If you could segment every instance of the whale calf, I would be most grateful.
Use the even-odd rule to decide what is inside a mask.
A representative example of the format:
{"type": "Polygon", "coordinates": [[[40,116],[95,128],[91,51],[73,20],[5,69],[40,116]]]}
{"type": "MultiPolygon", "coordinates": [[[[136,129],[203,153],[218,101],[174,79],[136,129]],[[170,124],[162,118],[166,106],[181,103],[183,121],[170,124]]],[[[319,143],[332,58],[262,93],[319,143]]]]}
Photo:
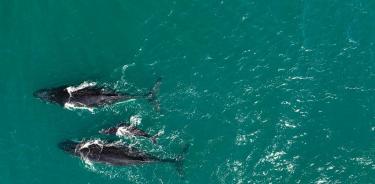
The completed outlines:
{"type": "Polygon", "coordinates": [[[118,92],[104,87],[99,86],[98,87],[96,83],[92,82],[91,83],[85,82],[78,86],[63,86],[52,88],[46,89],[42,89],[37,91],[33,94],[35,97],[48,102],[58,104],[68,109],[77,108],[83,108],[90,109],[123,101],[134,99],[145,98],[153,104],[158,111],[159,107],[156,97],[156,93],[158,92],[161,82],[161,78],[159,78],[153,87],[148,93],[140,95],[133,95],[125,93],[118,92]]]}
{"type": "Polygon", "coordinates": [[[100,130],[99,133],[109,135],[115,135],[120,137],[123,136],[138,136],[148,138],[152,141],[151,142],[155,144],[156,143],[156,139],[158,135],[151,135],[136,127],[136,126],[129,123],[121,123],[116,126],[105,129],[100,130]]]}
{"type": "MultiPolygon", "coordinates": [[[[93,162],[97,162],[117,166],[124,166],[144,164],[155,163],[170,163],[175,164],[179,172],[182,168],[182,163],[183,159],[182,156],[175,158],[160,158],[146,153],[137,149],[121,143],[110,143],[104,142],[100,140],[90,141],[84,141],[80,142],[69,140],[59,142],[58,147],[66,152],[71,154],[93,162]]],[[[187,146],[183,152],[185,153],[187,150],[187,146]]]]}

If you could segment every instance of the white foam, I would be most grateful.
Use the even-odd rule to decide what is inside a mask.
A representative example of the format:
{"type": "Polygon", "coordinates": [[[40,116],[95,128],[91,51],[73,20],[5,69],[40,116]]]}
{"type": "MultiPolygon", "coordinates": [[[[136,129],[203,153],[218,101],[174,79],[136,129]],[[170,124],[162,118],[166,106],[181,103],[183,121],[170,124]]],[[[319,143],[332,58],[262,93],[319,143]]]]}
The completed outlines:
{"type": "Polygon", "coordinates": [[[315,78],[311,77],[299,76],[296,76],[292,77],[288,77],[287,81],[288,80],[312,80],[315,78]]]}
{"type": "Polygon", "coordinates": [[[84,81],[84,82],[77,86],[70,86],[66,88],[68,92],[70,95],[71,97],[71,93],[76,91],[81,90],[88,87],[95,86],[96,86],[97,83],[95,82],[90,82],[84,81]]]}
{"type": "Polygon", "coordinates": [[[133,115],[135,116],[131,116],[130,119],[130,124],[134,126],[140,125],[140,124],[142,120],[142,119],[141,115],[133,115]]]}
{"type": "Polygon", "coordinates": [[[129,67],[134,66],[135,66],[135,63],[130,63],[132,64],[126,64],[122,66],[122,71],[125,72],[129,67]]]}
{"type": "Polygon", "coordinates": [[[317,184],[319,184],[330,183],[328,179],[326,178],[321,178],[316,181],[314,182],[317,184]]]}
{"type": "Polygon", "coordinates": [[[287,128],[295,128],[298,127],[291,122],[285,121],[287,120],[282,120],[283,123],[284,121],[284,126],[287,128]]]}
{"type": "Polygon", "coordinates": [[[116,136],[122,137],[123,136],[131,136],[132,134],[128,129],[127,127],[118,127],[117,131],[116,132],[116,136]]]}
{"type": "Polygon", "coordinates": [[[74,109],[86,110],[91,111],[89,112],[94,113],[94,108],[92,108],[88,107],[83,104],[80,104],[68,102],[64,104],[64,108],[65,108],[69,110],[76,110],[74,109]]]}
{"type": "Polygon", "coordinates": [[[117,146],[115,147],[119,146],[123,146],[125,144],[120,140],[117,141],[105,144],[108,146],[117,146]]]}
{"type": "Polygon", "coordinates": [[[97,145],[103,149],[103,147],[104,143],[100,140],[91,140],[84,143],[79,144],[76,148],[75,152],[80,154],[80,157],[83,162],[85,165],[85,167],[94,171],[96,171],[95,166],[94,168],[94,163],[84,154],[79,151],[85,148],[89,148],[89,146],[94,144],[97,145]]]}
{"type": "Polygon", "coordinates": [[[86,168],[90,169],[91,170],[96,171],[96,168],[94,167],[94,163],[87,157],[81,154],[81,159],[83,162],[86,168]]]}
{"type": "Polygon", "coordinates": [[[93,144],[100,146],[102,149],[104,144],[103,141],[102,141],[98,139],[94,139],[96,140],[91,140],[84,143],[85,144],[80,144],[78,148],[80,150],[86,148],[87,148],[91,145],[95,145],[93,144]]]}

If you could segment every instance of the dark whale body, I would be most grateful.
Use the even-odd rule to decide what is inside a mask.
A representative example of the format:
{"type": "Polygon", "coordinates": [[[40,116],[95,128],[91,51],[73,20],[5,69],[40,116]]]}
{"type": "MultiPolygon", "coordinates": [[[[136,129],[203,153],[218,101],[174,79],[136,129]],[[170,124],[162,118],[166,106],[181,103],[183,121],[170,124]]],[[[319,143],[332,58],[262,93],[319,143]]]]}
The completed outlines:
{"type": "Polygon", "coordinates": [[[78,106],[95,107],[102,106],[102,105],[114,103],[120,101],[135,98],[137,96],[133,96],[124,94],[120,94],[103,88],[95,87],[87,87],[83,89],[69,93],[66,86],[61,87],[46,89],[39,90],[33,95],[41,99],[49,102],[56,103],[63,106],[67,103],[70,103],[78,106]]]}
{"type": "Polygon", "coordinates": [[[108,143],[98,144],[100,143],[78,142],[68,140],[60,143],[58,145],[59,148],[75,156],[83,157],[91,161],[96,162],[103,163],[116,166],[124,166],[141,164],[145,164],[159,162],[172,163],[179,167],[182,163],[182,158],[170,159],[165,159],[159,158],[138,150],[136,148],[130,147],[127,145],[121,145],[108,143]]]}
{"type": "Polygon", "coordinates": [[[159,78],[152,89],[147,93],[143,95],[133,95],[125,93],[121,93],[110,89],[98,86],[94,83],[82,83],[79,87],[67,86],[62,86],[54,88],[46,89],[42,89],[35,92],[34,96],[42,100],[49,102],[58,104],[65,107],[71,106],[76,107],[83,107],[92,108],[115,103],[132,99],[144,98],[155,104],[158,110],[158,106],[156,100],[156,94],[159,89],[161,79],[159,78]]]}
{"type": "Polygon", "coordinates": [[[158,135],[153,135],[153,136],[147,133],[133,125],[129,123],[121,123],[116,126],[105,129],[100,130],[99,133],[108,135],[127,136],[136,136],[148,138],[154,143],[156,143],[156,139],[158,135]]]}

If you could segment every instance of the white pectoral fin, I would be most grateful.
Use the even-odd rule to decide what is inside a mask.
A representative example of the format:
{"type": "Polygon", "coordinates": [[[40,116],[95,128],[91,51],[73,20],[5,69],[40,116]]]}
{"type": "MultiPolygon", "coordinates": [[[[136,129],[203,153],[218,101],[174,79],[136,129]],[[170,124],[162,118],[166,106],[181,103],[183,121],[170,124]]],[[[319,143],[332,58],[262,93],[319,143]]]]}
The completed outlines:
{"type": "Polygon", "coordinates": [[[94,109],[86,106],[85,104],[77,102],[68,102],[64,104],[64,108],[69,109],[67,110],[71,110],[80,109],[87,110],[93,113],[94,111],[94,109]]]}
{"type": "Polygon", "coordinates": [[[90,82],[84,81],[84,82],[77,86],[70,86],[66,88],[69,94],[72,94],[70,93],[75,92],[88,87],[96,86],[96,82],[90,82]]]}

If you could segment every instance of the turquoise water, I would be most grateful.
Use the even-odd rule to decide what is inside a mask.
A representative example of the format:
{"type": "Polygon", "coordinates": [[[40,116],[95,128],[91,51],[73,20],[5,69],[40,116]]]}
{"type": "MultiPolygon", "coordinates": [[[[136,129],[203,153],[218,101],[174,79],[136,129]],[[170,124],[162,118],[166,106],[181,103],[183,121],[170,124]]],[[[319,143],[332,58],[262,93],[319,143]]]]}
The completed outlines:
{"type": "Polygon", "coordinates": [[[0,0],[0,117],[0,183],[187,183],[375,183],[375,45],[375,1],[355,0],[336,0],[264,1],[260,0],[156,1],[131,0],[87,1],[76,0],[54,1],[39,0],[35,1],[0,0]],[[56,143],[66,139],[82,140],[108,138],[97,133],[100,129],[138,116],[141,128],[151,133],[162,133],[158,145],[152,145],[149,141],[140,139],[123,139],[146,151],[160,156],[171,157],[178,155],[183,144],[191,144],[184,163],[184,177],[179,176],[173,165],[157,164],[129,167],[114,167],[98,164],[90,165],[59,150],[56,143]],[[93,81],[110,86],[120,91],[137,92],[146,92],[160,75],[163,79],[159,96],[161,112],[155,112],[147,101],[139,100],[119,104],[90,112],[82,110],[70,111],[55,105],[43,103],[32,96],[34,90],[68,84],[79,84],[84,81],[93,81]]]}

